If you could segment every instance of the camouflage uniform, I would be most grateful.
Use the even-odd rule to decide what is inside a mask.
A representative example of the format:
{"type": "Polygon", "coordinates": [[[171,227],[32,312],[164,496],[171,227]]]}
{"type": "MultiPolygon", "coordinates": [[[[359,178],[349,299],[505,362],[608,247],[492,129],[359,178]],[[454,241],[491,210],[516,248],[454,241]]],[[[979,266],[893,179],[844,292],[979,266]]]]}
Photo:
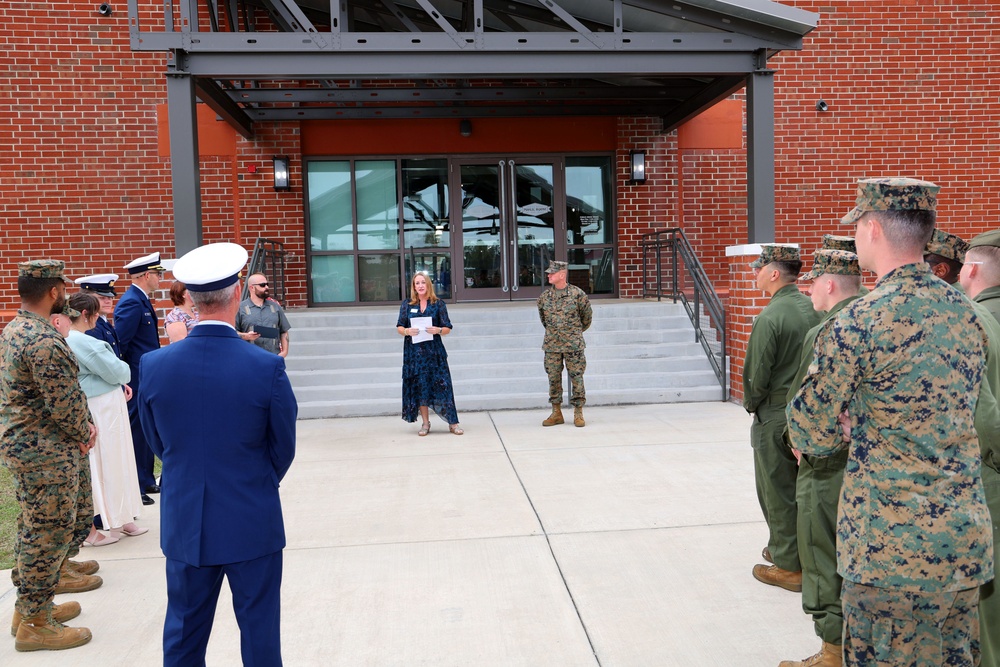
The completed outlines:
{"type": "MultiPolygon", "coordinates": [[[[753,448],[757,496],[769,530],[768,547],[774,566],[794,573],[800,570],[796,533],[796,490],[797,460],[784,441],[786,394],[797,370],[804,336],[820,320],[809,299],[793,284],[780,288],[754,321],[749,339],[743,373],[743,407],[754,416],[751,428],[751,444],[753,448]]],[[[771,249],[781,246],[765,246],[763,258],[750,266],[756,270],[773,261],[771,249]]],[[[792,258],[782,256],[777,259],[787,260],[792,258]]],[[[793,259],[798,260],[797,248],[793,259]]]]}
{"type": "Polygon", "coordinates": [[[562,370],[564,365],[570,376],[571,386],[571,404],[575,407],[582,407],[587,402],[583,378],[586,366],[584,331],[592,324],[592,308],[587,294],[576,286],[568,284],[564,290],[558,290],[553,287],[546,289],[537,300],[538,313],[545,332],[543,344],[545,369],[549,379],[549,401],[555,405],[560,405],[563,399],[562,370]]]}
{"type": "MultiPolygon", "coordinates": [[[[813,617],[815,632],[823,642],[839,646],[842,642],[843,616],[841,601],[842,579],[837,572],[836,537],[836,518],[847,454],[846,448],[828,457],[819,457],[803,454],[800,459],[796,487],[798,549],[802,570],[802,610],[813,617]]],[[[799,368],[787,395],[787,402],[791,402],[798,391],[813,359],[813,346],[818,335],[841,310],[859,297],[855,295],[839,301],[824,315],[819,325],[809,330],[804,338],[799,368]]],[[[826,272],[860,276],[857,257],[852,251],[821,251],[816,252],[813,270],[802,279],[813,280],[826,272]]],[[[802,449],[796,441],[791,440],[792,447],[802,449]]]]}
{"type": "Polygon", "coordinates": [[[0,335],[0,359],[3,369],[0,375],[0,458],[13,474],[20,511],[17,521],[18,533],[15,547],[17,560],[12,576],[18,587],[17,611],[27,618],[44,611],[52,601],[61,566],[80,531],[86,536],[93,513],[90,489],[80,490],[80,471],[89,466],[78,445],[90,439],[88,406],[78,380],[78,365],[66,342],[47,319],[22,309],[0,335]]]}

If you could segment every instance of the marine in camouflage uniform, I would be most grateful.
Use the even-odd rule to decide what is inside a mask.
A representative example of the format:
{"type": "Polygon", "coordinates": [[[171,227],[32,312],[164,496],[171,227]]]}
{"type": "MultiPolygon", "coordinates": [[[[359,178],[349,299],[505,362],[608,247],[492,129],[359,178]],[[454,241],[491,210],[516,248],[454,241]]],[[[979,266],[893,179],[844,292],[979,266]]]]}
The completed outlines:
{"type": "MultiPolygon", "coordinates": [[[[843,616],[841,604],[842,579],[837,572],[836,539],[836,517],[847,454],[846,449],[828,457],[801,456],[796,483],[797,523],[797,539],[802,571],[802,610],[813,617],[815,632],[823,642],[819,653],[802,661],[782,661],[778,667],[829,667],[841,665],[843,616]]],[[[813,282],[810,294],[814,309],[825,314],[818,325],[809,330],[804,338],[799,368],[787,394],[787,402],[792,402],[813,359],[813,348],[817,336],[843,308],[858,298],[861,272],[856,254],[843,250],[820,249],[815,253],[812,271],[801,278],[813,282]]],[[[792,447],[799,448],[797,442],[791,441],[792,447]]]]}
{"type": "MultiPolygon", "coordinates": [[[[982,321],[995,325],[995,329],[987,329],[992,341],[1000,328],[1000,229],[978,235],[971,241],[960,276],[962,287],[977,307],[982,321]]],[[[980,604],[979,608],[982,667],[1000,667],[1000,592],[994,579],[980,588],[980,604]]],[[[1000,444],[986,439],[980,429],[980,448],[983,461],[982,476],[986,498],[991,513],[994,556],[1000,548],[1000,444]]],[[[993,369],[992,349],[987,371],[994,394],[1000,392],[1000,370],[993,369]]]]}
{"type": "Polygon", "coordinates": [[[925,262],[929,264],[932,273],[946,282],[953,285],[959,282],[959,276],[969,244],[958,236],[935,228],[931,238],[926,245],[923,257],[925,262]]]}
{"type": "Polygon", "coordinates": [[[771,300],[755,319],[749,339],[743,373],[743,407],[754,416],[751,432],[757,495],[769,532],[769,540],[763,554],[773,565],[755,565],[752,571],[755,579],[796,592],[801,590],[801,573],[796,534],[796,489],[797,459],[784,441],[786,395],[798,368],[803,340],[808,330],[819,322],[819,316],[814,310],[810,299],[795,285],[801,266],[798,249],[790,246],[765,245],[759,258],[749,266],[755,270],[757,287],[771,295],[771,300]]]}
{"type": "MultiPolygon", "coordinates": [[[[75,534],[79,529],[78,513],[81,509],[80,478],[81,460],[92,445],[94,433],[85,397],[78,381],[78,364],[69,347],[43,312],[57,312],[64,306],[63,261],[41,260],[20,263],[18,285],[23,303],[15,318],[3,329],[0,344],[0,459],[12,472],[20,512],[17,519],[16,562],[12,577],[17,583],[15,648],[21,651],[79,646],[91,639],[87,628],[66,628],[58,622],[79,614],[79,607],[53,606],[53,596],[75,534]]],[[[88,493],[83,515],[88,525],[93,512],[88,493]]]]}
{"type": "Polygon", "coordinates": [[[586,399],[583,376],[586,369],[585,342],[583,334],[592,324],[592,308],[587,294],[581,289],[567,282],[568,266],[566,262],[552,261],[546,271],[551,286],[540,295],[537,301],[538,313],[545,332],[543,344],[545,369],[549,380],[549,400],[552,405],[552,412],[543,422],[543,427],[563,423],[561,404],[563,399],[562,370],[564,365],[570,377],[571,387],[570,403],[574,406],[574,424],[579,427],[585,426],[583,411],[586,399]]]}
{"type": "Polygon", "coordinates": [[[848,665],[975,665],[979,658],[978,590],[993,577],[993,555],[989,516],[980,475],[981,459],[974,419],[989,341],[981,323],[962,295],[932,275],[922,259],[923,243],[916,247],[912,236],[929,238],[933,228],[937,185],[911,179],[866,179],[859,183],[857,205],[843,220],[855,224],[860,266],[875,271],[879,279],[873,292],[844,308],[817,337],[812,364],[788,410],[790,436],[808,456],[824,457],[849,448],[838,514],[837,556],[839,572],[843,578],[844,662],[848,665]],[[850,444],[844,442],[841,420],[849,421],[850,444]]]}

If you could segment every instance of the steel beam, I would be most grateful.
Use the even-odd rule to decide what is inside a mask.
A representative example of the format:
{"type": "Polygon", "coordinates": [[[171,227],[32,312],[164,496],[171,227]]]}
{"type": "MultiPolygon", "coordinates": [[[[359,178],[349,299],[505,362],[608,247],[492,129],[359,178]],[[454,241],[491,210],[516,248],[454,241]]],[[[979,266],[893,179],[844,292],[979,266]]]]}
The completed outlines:
{"type": "Polygon", "coordinates": [[[498,106],[439,106],[405,107],[401,106],[373,108],[364,106],[346,107],[317,106],[268,108],[255,108],[246,112],[256,121],[300,121],[307,120],[380,119],[492,118],[572,116],[646,116],[661,117],[670,114],[674,108],[671,104],[627,103],[603,105],[596,103],[592,104],[569,105],[563,104],[536,106],[520,105],[498,106]]]}
{"type": "Polygon", "coordinates": [[[197,96],[246,139],[254,139],[253,121],[249,118],[241,107],[224,91],[218,85],[214,80],[199,78],[195,82],[197,96]]]}
{"type": "Polygon", "coordinates": [[[167,90],[170,156],[172,183],[172,194],[176,252],[178,256],[202,244],[202,218],[195,85],[192,77],[185,74],[171,73],[166,76],[167,90]]]}
{"type": "Polygon", "coordinates": [[[714,81],[702,87],[697,92],[687,95],[683,102],[662,118],[663,124],[662,132],[667,132],[671,131],[721,100],[726,99],[745,86],[745,77],[720,77],[714,81]]]}
{"type": "Polygon", "coordinates": [[[775,241],[775,227],[774,220],[775,208],[774,187],[775,183],[774,164],[774,71],[762,68],[747,77],[747,141],[748,233],[748,243],[767,243],[775,241]]]}
{"type": "MultiPolygon", "coordinates": [[[[314,88],[262,88],[228,89],[223,92],[235,103],[245,104],[290,102],[299,103],[395,103],[404,102],[418,104],[422,102],[532,102],[556,100],[601,101],[617,101],[682,100],[703,91],[706,84],[696,85],[682,79],[676,84],[669,81],[657,86],[555,86],[547,85],[516,87],[382,88],[351,89],[341,88],[333,90],[314,88]]],[[[735,77],[738,88],[744,85],[744,77],[735,77]]]]}

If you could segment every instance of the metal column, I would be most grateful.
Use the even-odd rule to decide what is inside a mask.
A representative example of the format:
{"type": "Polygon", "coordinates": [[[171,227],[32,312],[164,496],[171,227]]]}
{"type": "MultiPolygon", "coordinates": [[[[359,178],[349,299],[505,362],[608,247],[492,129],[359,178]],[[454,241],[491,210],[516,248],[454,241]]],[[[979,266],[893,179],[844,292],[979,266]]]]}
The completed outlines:
{"type": "Polygon", "coordinates": [[[762,53],[758,58],[762,61],[756,71],[747,77],[747,134],[748,242],[753,243],[767,243],[775,241],[775,212],[774,135],[774,93],[773,70],[767,70],[762,53]]]}
{"type": "Polygon", "coordinates": [[[171,159],[172,193],[176,252],[178,257],[202,244],[202,218],[195,85],[192,77],[185,73],[171,73],[166,76],[171,159]]]}

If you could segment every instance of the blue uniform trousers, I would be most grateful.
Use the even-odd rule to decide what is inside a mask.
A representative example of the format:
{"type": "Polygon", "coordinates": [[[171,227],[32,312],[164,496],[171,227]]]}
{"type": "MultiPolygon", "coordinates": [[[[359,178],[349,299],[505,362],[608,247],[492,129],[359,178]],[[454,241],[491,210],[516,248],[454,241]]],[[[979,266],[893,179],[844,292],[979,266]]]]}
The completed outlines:
{"type": "Polygon", "coordinates": [[[280,644],[280,589],[282,573],[282,550],[253,560],[222,565],[197,567],[177,560],[166,559],[166,572],[168,600],[163,637],[164,667],[204,667],[206,650],[213,623],[223,577],[228,579],[232,595],[234,611],[240,629],[242,662],[245,667],[278,667],[282,666],[280,644]]]}
{"type": "Polygon", "coordinates": [[[139,490],[140,494],[146,494],[146,488],[156,484],[154,473],[155,456],[149,446],[142,428],[139,416],[139,404],[137,386],[131,386],[133,390],[133,399],[128,401],[127,405],[138,479],[139,490]]]}

